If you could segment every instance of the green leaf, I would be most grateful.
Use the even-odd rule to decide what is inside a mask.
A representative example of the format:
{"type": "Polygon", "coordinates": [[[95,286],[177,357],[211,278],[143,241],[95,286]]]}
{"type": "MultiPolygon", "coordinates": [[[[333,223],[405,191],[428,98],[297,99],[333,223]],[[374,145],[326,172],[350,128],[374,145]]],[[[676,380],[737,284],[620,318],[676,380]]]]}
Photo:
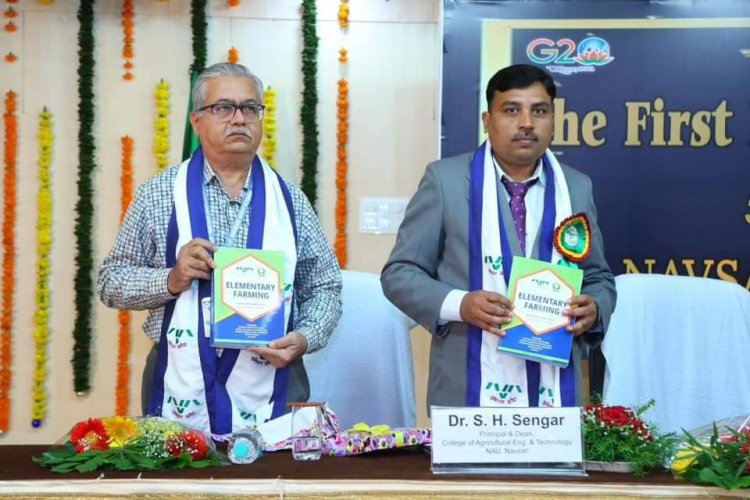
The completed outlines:
{"type": "Polygon", "coordinates": [[[103,453],[99,454],[94,456],[89,460],[81,463],[75,468],[80,472],[92,472],[98,469],[101,464],[103,463],[107,456],[103,453]]]}
{"type": "Polygon", "coordinates": [[[701,481],[708,483],[714,484],[725,489],[731,489],[733,481],[728,481],[727,478],[719,475],[712,469],[703,469],[700,473],[699,477],[701,481]]]}

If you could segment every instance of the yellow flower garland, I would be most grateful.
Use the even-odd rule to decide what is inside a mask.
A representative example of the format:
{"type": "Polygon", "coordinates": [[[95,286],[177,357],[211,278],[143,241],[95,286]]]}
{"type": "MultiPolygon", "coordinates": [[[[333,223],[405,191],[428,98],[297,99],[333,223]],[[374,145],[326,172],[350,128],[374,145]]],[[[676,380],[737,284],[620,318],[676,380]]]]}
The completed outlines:
{"type": "Polygon", "coordinates": [[[341,28],[347,28],[349,24],[349,9],[348,0],[341,0],[338,9],[338,23],[341,28]]]}
{"type": "Polygon", "coordinates": [[[52,223],[53,205],[50,168],[52,158],[54,138],[52,127],[52,115],[45,107],[39,116],[38,140],[39,144],[37,210],[37,252],[36,311],[33,318],[34,326],[33,335],[35,346],[33,384],[32,393],[32,425],[35,429],[41,426],[46,416],[47,406],[47,396],[46,383],[48,374],[47,369],[47,357],[50,332],[49,323],[49,292],[50,254],[52,242],[52,223]]]}
{"type": "Polygon", "coordinates": [[[161,172],[169,165],[170,133],[170,124],[169,120],[170,106],[170,85],[162,79],[156,86],[154,94],[155,100],[156,117],[154,123],[153,151],[156,158],[157,172],[161,172]]]}
{"type": "Polygon", "coordinates": [[[263,156],[271,167],[275,169],[276,165],[275,152],[276,154],[276,132],[277,128],[276,117],[276,90],[269,86],[264,92],[264,98],[265,110],[263,122],[263,139],[262,143],[263,149],[263,156]]]}
{"type": "Polygon", "coordinates": [[[238,49],[234,48],[236,47],[231,47],[228,51],[228,62],[235,64],[239,63],[239,54],[238,49]]]}

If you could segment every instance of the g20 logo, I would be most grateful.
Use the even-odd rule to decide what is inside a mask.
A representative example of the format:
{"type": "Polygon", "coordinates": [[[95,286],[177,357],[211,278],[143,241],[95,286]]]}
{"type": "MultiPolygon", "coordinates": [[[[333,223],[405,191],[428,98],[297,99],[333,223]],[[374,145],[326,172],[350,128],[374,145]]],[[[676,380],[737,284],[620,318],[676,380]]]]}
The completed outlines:
{"type": "Polygon", "coordinates": [[[569,65],[578,64],[586,66],[604,66],[615,59],[610,54],[610,44],[602,38],[592,36],[582,40],[577,44],[569,38],[563,38],[556,41],[546,38],[538,38],[531,41],[527,46],[527,56],[533,62],[539,64],[552,64],[569,65]]]}

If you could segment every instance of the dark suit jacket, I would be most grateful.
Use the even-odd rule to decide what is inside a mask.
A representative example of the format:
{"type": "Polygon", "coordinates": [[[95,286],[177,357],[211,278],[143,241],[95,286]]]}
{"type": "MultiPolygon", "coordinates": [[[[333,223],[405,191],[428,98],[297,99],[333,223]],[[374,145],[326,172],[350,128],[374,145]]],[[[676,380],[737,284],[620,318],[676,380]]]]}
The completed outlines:
{"type": "MultiPolygon", "coordinates": [[[[438,322],[440,310],[446,295],[453,289],[468,290],[469,259],[468,236],[468,209],[469,175],[472,153],[436,161],[429,165],[416,193],[408,204],[403,221],[399,229],[396,244],[382,272],[381,281],[385,295],[400,309],[433,334],[431,347],[427,405],[465,406],[466,381],[467,325],[462,322],[451,322],[439,327],[438,322]]],[[[574,343],[574,359],[580,360],[583,346],[601,343],[616,301],[615,280],[604,257],[603,241],[598,225],[590,178],[577,170],[563,165],[562,167],[569,189],[573,213],[586,212],[591,225],[592,245],[590,256],[580,265],[584,272],[582,292],[595,298],[599,308],[599,322],[574,343]]],[[[520,246],[513,230],[507,232],[514,255],[520,254],[520,246]]],[[[577,399],[581,398],[580,363],[576,363],[577,399]]],[[[531,256],[537,256],[537,243],[531,256]]]]}

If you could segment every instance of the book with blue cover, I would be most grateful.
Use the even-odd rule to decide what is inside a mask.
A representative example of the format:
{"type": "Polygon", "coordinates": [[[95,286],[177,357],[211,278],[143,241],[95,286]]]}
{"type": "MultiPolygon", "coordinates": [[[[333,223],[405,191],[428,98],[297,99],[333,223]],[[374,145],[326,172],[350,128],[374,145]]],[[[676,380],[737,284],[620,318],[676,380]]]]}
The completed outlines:
{"type": "Polygon", "coordinates": [[[581,269],[553,264],[539,260],[522,257],[514,257],[509,282],[508,297],[514,305],[512,321],[505,326],[506,336],[501,338],[498,344],[498,351],[522,358],[564,367],[569,364],[573,335],[565,329],[572,321],[561,312],[569,307],[567,301],[581,291],[583,273],[581,269]]]}
{"type": "Polygon", "coordinates": [[[211,346],[223,348],[243,348],[251,346],[263,346],[285,335],[284,296],[283,292],[284,264],[284,252],[275,251],[239,248],[219,247],[214,254],[215,268],[213,272],[211,318],[211,346]]]}

